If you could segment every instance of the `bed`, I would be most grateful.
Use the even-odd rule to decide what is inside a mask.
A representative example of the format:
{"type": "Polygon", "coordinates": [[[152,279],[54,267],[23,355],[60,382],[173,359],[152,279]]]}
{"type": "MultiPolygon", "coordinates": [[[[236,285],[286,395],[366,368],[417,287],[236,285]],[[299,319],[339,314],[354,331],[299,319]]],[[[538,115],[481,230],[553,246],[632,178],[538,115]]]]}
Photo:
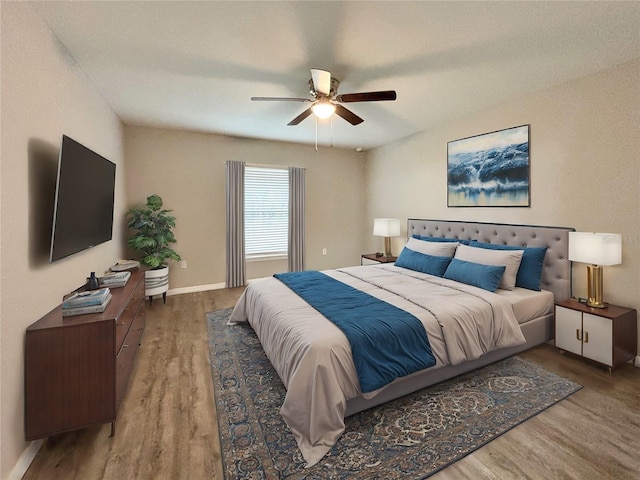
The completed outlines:
{"type": "Polygon", "coordinates": [[[346,314],[347,308],[337,308],[328,314],[324,307],[334,302],[305,296],[309,277],[293,278],[287,277],[259,279],[250,283],[233,310],[229,323],[249,322],[288,392],[280,412],[292,432],[308,466],[314,465],[327,453],[344,431],[345,417],[515,354],[553,339],[553,301],[569,299],[571,290],[571,266],[567,257],[569,228],[454,221],[409,219],[407,225],[408,242],[396,264],[349,267],[315,273],[314,281],[345,285],[356,295],[365,296],[385,307],[396,309],[420,322],[426,334],[431,362],[419,370],[399,373],[387,384],[378,379],[371,381],[362,376],[361,348],[345,336],[345,330],[337,320],[330,321],[322,315],[346,314]],[[540,266],[533,289],[524,276],[525,253],[537,254],[540,266]],[[460,267],[476,269],[470,281],[465,269],[462,280],[454,274],[460,267]],[[451,252],[446,269],[431,270],[449,254],[441,252],[451,252]],[[421,261],[428,259],[428,268],[421,270],[412,263],[416,258],[421,261]],[[490,278],[496,279],[488,288],[484,283],[490,278]]]}

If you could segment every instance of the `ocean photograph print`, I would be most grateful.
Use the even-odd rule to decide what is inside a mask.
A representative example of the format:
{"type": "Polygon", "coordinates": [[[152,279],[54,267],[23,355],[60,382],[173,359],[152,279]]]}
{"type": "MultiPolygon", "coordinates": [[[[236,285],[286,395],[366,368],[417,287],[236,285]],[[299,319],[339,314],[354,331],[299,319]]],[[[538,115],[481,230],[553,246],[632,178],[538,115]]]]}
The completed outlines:
{"type": "Polygon", "coordinates": [[[524,125],[447,142],[447,207],[530,207],[530,169],[529,146],[529,125],[524,125]]]}

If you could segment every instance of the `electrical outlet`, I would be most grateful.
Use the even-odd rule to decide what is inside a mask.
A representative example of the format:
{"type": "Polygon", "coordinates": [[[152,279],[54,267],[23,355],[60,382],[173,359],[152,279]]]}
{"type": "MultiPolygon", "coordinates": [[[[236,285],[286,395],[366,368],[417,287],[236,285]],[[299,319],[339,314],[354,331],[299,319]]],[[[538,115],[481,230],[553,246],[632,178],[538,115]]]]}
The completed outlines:
{"type": "Polygon", "coordinates": [[[180,265],[182,269],[186,269],[187,267],[187,261],[185,260],[181,260],[181,264],[180,265]]]}
{"type": "Polygon", "coordinates": [[[327,248],[323,248],[322,251],[322,255],[325,256],[327,255],[327,248]]]}

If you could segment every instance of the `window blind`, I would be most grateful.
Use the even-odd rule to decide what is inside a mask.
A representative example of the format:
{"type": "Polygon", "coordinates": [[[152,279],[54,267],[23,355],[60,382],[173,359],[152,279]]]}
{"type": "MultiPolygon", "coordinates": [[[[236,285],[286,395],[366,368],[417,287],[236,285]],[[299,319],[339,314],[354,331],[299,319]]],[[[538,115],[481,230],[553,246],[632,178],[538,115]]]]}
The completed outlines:
{"type": "Polygon", "coordinates": [[[288,247],[288,217],[289,187],[288,168],[254,167],[246,166],[245,171],[245,254],[246,258],[277,255],[287,255],[288,247]]]}

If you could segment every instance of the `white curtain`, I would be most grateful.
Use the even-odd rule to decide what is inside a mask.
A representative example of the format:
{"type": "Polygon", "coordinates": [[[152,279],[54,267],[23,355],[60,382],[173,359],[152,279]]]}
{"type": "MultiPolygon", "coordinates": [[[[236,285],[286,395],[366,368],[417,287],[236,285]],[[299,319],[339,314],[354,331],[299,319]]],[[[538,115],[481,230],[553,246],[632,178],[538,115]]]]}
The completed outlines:
{"type": "Polygon", "coordinates": [[[225,166],[226,206],[226,287],[233,287],[241,286],[246,284],[246,270],[244,240],[244,183],[245,163],[240,161],[226,161],[225,166]]]}
{"type": "Polygon", "coordinates": [[[304,270],[305,230],[305,169],[297,167],[289,167],[289,218],[288,251],[288,268],[290,272],[300,271],[304,270]]]}

